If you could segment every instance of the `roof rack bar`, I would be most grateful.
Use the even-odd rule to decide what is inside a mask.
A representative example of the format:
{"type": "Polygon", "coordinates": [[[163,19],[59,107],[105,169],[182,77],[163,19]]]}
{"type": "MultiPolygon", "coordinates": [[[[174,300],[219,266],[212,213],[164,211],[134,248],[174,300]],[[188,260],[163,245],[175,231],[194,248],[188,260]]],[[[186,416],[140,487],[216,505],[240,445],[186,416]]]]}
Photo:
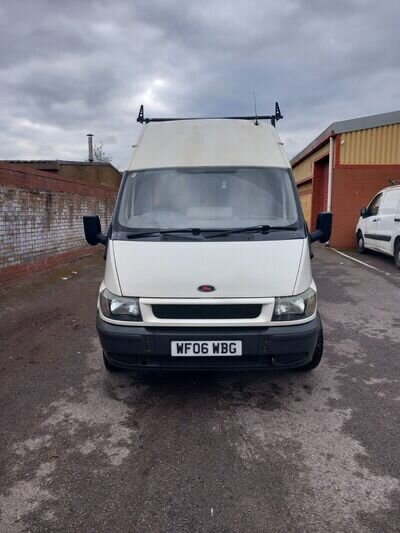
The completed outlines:
{"type": "Polygon", "coordinates": [[[145,121],[144,116],[144,107],[142,104],[140,107],[139,113],[137,118],[137,122],[143,123],[145,121]]]}
{"type": "Polygon", "coordinates": [[[137,122],[146,124],[150,122],[157,122],[178,121],[191,120],[218,119],[241,120],[256,120],[256,118],[260,120],[270,120],[272,125],[275,127],[277,121],[283,118],[280,109],[278,102],[275,102],[275,115],[258,115],[257,117],[253,116],[241,116],[219,117],[197,117],[163,118],[144,118],[144,107],[142,104],[140,107],[139,114],[138,112],[137,122]]]}

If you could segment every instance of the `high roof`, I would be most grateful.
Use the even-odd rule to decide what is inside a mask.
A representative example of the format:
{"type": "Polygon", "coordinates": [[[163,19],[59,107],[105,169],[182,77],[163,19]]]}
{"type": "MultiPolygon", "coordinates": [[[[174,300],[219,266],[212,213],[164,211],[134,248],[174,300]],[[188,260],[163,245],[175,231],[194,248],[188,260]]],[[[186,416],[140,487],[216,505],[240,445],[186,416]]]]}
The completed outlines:
{"type": "Polygon", "coordinates": [[[318,148],[328,140],[330,136],[345,133],[384,126],[400,123],[400,110],[385,113],[367,116],[341,121],[334,122],[327,128],[291,160],[291,165],[294,166],[312,152],[318,148]]]}
{"type": "Polygon", "coordinates": [[[271,166],[285,168],[289,168],[289,162],[282,148],[282,144],[274,127],[268,124],[262,123],[255,125],[253,121],[232,119],[200,119],[163,122],[151,122],[143,126],[143,130],[137,146],[134,150],[128,169],[133,170],[156,168],[209,167],[241,167],[252,166],[267,167],[271,166]]]}

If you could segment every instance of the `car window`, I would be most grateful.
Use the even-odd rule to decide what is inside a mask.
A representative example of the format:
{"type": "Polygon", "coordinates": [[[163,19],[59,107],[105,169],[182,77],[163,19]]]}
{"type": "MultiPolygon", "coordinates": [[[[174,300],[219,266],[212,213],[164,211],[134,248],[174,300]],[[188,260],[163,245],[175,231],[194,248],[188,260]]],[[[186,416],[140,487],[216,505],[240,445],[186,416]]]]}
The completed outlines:
{"type": "Polygon", "coordinates": [[[379,213],[383,215],[386,214],[395,214],[399,203],[400,197],[400,189],[396,190],[391,190],[386,192],[383,198],[383,200],[379,210],[379,213]]]}
{"type": "Polygon", "coordinates": [[[373,216],[377,215],[382,197],[382,192],[375,197],[369,205],[368,208],[368,214],[369,216],[373,216]]]}

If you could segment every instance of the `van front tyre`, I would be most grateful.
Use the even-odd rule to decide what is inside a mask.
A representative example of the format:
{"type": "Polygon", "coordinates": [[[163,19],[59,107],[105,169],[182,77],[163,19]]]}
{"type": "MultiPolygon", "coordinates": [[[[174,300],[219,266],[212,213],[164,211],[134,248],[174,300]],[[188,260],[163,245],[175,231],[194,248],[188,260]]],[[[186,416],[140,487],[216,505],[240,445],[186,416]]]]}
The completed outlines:
{"type": "Polygon", "coordinates": [[[394,250],[394,260],[396,268],[400,269],[400,240],[398,240],[395,245],[394,250]]]}
{"type": "Polygon", "coordinates": [[[305,371],[309,371],[315,369],[320,363],[323,353],[323,331],[321,326],[321,328],[318,337],[317,343],[314,352],[312,359],[309,363],[299,368],[299,370],[305,371]]]}
{"type": "Polygon", "coordinates": [[[365,248],[365,244],[363,235],[361,231],[358,231],[358,232],[356,236],[357,246],[357,251],[362,254],[366,254],[367,253],[367,249],[365,248]]]}

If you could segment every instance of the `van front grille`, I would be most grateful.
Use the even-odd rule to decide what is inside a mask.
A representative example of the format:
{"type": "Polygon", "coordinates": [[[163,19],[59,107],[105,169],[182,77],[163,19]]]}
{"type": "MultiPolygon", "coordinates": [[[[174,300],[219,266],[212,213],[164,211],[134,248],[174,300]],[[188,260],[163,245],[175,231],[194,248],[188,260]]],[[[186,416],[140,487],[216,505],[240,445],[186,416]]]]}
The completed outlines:
{"type": "Polygon", "coordinates": [[[262,304],[190,304],[186,305],[182,304],[153,304],[152,310],[155,317],[161,319],[179,319],[183,320],[188,319],[241,319],[252,319],[256,318],[260,315],[262,308],[262,304]]]}

